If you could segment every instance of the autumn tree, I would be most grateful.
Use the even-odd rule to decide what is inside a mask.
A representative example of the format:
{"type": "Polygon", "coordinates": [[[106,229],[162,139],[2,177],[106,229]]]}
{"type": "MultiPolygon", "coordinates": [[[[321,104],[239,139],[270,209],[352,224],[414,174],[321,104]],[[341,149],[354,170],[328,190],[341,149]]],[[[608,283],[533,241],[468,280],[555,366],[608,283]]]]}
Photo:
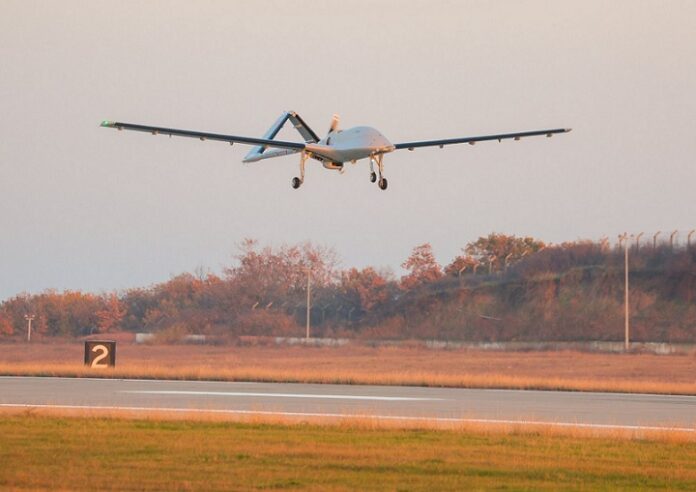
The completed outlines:
{"type": "Polygon", "coordinates": [[[316,289],[334,282],[336,274],[335,270],[337,262],[335,253],[332,249],[314,245],[309,242],[293,246],[282,245],[276,248],[269,246],[259,249],[256,240],[246,239],[240,247],[240,252],[236,257],[239,265],[226,269],[227,279],[238,286],[238,295],[251,305],[257,303],[281,303],[305,290],[308,269],[312,278],[312,284],[316,289]]]}
{"type": "Polygon", "coordinates": [[[388,281],[385,275],[381,274],[371,267],[368,267],[361,270],[354,268],[342,272],[339,288],[342,302],[349,306],[358,310],[364,313],[369,313],[377,306],[388,301],[389,297],[388,281]]]}
{"type": "Polygon", "coordinates": [[[424,284],[430,283],[440,279],[443,275],[441,267],[437,262],[432,251],[432,247],[428,242],[415,247],[409,257],[401,266],[410,272],[401,278],[401,285],[403,289],[409,290],[424,284]]]}
{"type": "Polygon", "coordinates": [[[21,294],[3,302],[0,311],[0,316],[4,315],[15,327],[25,325],[24,315],[29,314],[36,315],[32,327],[34,332],[44,335],[74,336],[87,332],[96,325],[97,320],[96,313],[101,307],[101,299],[93,294],[76,291],[62,291],[48,290],[36,295],[21,294]]]}
{"type": "Polygon", "coordinates": [[[479,237],[477,240],[466,245],[464,251],[467,255],[480,263],[488,266],[489,271],[493,271],[502,270],[506,267],[518,261],[525,256],[538,251],[547,246],[543,242],[530,237],[517,237],[513,235],[508,235],[496,233],[492,233],[485,237],[479,237]]]}
{"type": "Polygon", "coordinates": [[[120,328],[120,324],[126,313],[126,310],[116,294],[110,294],[105,300],[104,308],[96,312],[98,320],[97,324],[100,332],[103,333],[115,331],[120,328]]]}
{"type": "MultiPolygon", "coordinates": [[[[144,303],[141,299],[138,308],[141,314],[143,326],[150,330],[166,329],[178,324],[183,331],[193,333],[206,333],[210,326],[220,324],[220,311],[228,306],[222,297],[216,297],[218,290],[219,278],[213,275],[204,275],[200,271],[198,275],[186,274],[177,275],[168,281],[153,288],[151,294],[153,302],[144,303]]],[[[130,293],[126,296],[127,300],[140,297],[140,293],[130,293]]]]}
{"type": "Polygon", "coordinates": [[[76,291],[67,291],[59,292],[52,289],[32,297],[31,303],[32,311],[36,316],[35,327],[37,332],[52,336],[73,336],[91,331],[97,324],[98,319],[96,313],[101,307],[101,299],[93,294],[76,291]]]}
{"type": "Polygon", "coordinates": [[[14,334],[14,328],[10,320],[4,315],[0,314],[0,335],[10,336],[14,334]]]}
{"type": "Polygon", "coordinates": [[[459,277],[466,273],[471,273],[475,272],[479,265],[479,261],[471,255],[457,255],[450,264],[445,267],[445,274],[450,276],[459,277]]]}

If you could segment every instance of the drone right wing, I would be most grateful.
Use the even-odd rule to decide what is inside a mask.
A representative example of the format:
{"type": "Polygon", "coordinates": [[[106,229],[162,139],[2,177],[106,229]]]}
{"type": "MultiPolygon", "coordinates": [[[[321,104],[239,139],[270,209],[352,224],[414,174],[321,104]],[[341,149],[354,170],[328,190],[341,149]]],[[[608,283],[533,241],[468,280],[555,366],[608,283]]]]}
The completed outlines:
{"type": "Polygon", "coordinates": [[[408,142],[395,144],[395,149],[403,149],[414,150],[414,148],[422,147],[437,146],[442,147],[446,145],[468,143],[472,145],[481,141],[512,139],[517,140],[521,138],[533,136],[540,136],[544,135],[550,138],[553,134],[569,132],[571,129],[560,128],[558,129],[540,130],[514,133],[500,134],[469,137],[464,137],[447,139],[424,141],[408,142]]]}

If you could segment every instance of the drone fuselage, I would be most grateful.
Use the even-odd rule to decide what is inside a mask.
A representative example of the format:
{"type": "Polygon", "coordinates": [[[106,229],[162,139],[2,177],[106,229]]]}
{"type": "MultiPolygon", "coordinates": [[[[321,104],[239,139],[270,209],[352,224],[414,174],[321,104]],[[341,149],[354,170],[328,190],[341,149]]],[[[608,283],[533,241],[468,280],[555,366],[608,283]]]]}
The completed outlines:
{"type": "Polygon", "coordinates": [[[393,144],[376,129],[364,126],[331,132],[324,138],[315,144],[307,144],[305,150],[311,156],[321,158],[318,160],[327,161],[338,165],[348,162],[355,161],[377,155],[391,152],[396,149],[393,144]]]}

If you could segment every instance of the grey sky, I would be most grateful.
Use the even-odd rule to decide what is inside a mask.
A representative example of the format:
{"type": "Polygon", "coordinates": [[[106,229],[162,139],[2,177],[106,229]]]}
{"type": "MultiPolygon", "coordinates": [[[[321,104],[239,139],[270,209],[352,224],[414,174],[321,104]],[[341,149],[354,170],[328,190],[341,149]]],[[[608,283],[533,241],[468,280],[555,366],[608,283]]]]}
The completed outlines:
{"type": "Polygon", "coordinates": [[[129,2],[95,1],[36,2],[0,0],[0,298],[47,288],[101,290],[149,285],[202,265],[216,271],[230,262],[236,243],[247,236],[266,244],[309,240],[336,248],[345,266],[379,265],[397,269],[413,246],[430,240],[441,263],[449,262],[467,242],[493,231],[527,235],[554,242],[636,231],[696,228],[696,61],[696,2],[665,1],[335,2],[264,1],[246,2],[129,2]],[[240,161],[249,147],[99,129],[99,120],[108,119],[259,137],[285,109],[298,111],[320,135],[326,131],[333,113],[340,114],[342,127],[365,124],[376,127],[393,142],[569,126],[574,132],[552,138],[396,152],[385,157],[389,191],[383,192],[369,182],[367,162],[349,167],[343,176],[311,165],[301,190],[289,188],[300,158],[293,156],[243,166],[240,161]]]}

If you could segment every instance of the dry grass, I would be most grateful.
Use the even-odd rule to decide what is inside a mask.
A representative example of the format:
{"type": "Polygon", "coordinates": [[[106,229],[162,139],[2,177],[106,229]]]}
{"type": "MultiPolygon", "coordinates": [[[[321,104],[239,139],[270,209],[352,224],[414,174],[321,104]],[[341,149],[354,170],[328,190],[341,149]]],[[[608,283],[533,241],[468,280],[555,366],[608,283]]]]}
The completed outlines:
{"type": "Polygon", "coordinates": [[[696,443],[696,433],[694,429],[623,428],[617,427],[587,426],[568,424],[540,423],[483,422],[476,419],[466,420],[397,417],[393,418],[349,415],[334,416],[326,415],[292,415],[267,411],[231,412],[220,410],[159,409],[74,407],[30,407],[0,407],[0,417],[29,417],[107,419],[159,421],[228,422],[261,425],[279,425],[291,428],[307,425],[353,430],[423,430],[460,432],[491,436],[512,435],[633,440],[679,443],[696,443]]]}
{"type": "Polygon", "coordinates": [[[82,367],[83,345],[79,342],[70,343],[0,344],[0,375],[88,376],[111,377],[268,381],[496,388],[636,392],[696,395],[696,355],[615,354],[572,352],[505,352],[462,350],[433,350],[421,347],[373,347],[358,346],[321,348],[276,346],[260,347],[119,344],[117,351],[117,366],[115,370],[97,371],[82,367]]]}
{"type": "Polygon", "coordinates": [[[22,415],[0,419],[0,489],[131,490],[246,490],[266,488],[316,490],[457,490],[503,488],[544,490],[573,489],[675,489],[692,490],[696,487],[696,446],[693,442],[641,440],[619,440],[609,437],[587,438],[528,432],[518,433],[473,432],[469,430],[446,432],[423,429],[383,429],[351,424],[333,426],[298,424],[292,426],[256,423],[205,422],[92,418],[83,419],[42,417],[22,415]]]}
{"type": "Polygon", "coordinates": [[[268,382],[387,385],[445,387],[582,391],[696,395],[696,383],[678,383],[649,380],[598,380],[576,377],[572,379],[549,377],[512,376],[501,374],[443,374],[424,372],[364,373],[360,371],[340,370],[327,371],[257,367],[246,367],[229,369],[208,367],[163,367],[150,364],[134,364],[114,369],[95,370],[76,364],[12,364],[0,363],[0,375],[125,378],[140,379],[161,379],[268,382]]]}

